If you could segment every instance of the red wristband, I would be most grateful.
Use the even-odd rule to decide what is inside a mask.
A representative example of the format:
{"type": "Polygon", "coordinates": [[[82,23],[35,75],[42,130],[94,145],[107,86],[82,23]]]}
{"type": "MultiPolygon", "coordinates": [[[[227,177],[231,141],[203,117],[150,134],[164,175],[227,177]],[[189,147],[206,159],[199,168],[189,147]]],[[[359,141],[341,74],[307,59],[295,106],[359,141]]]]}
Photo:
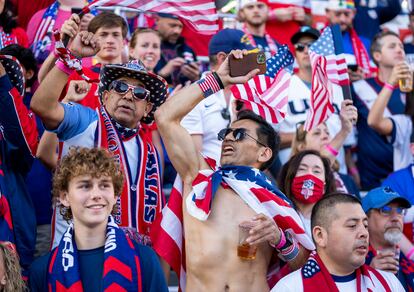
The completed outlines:
{"type": "Polygon", "coordinates": [[[276,245],[273,243],[269,242],[269,243],[272,247],[280,250],[286,243],[286,237],[283,231],[279,227],[279,231],[281,235],[280,234],[280,238],[278,244],[276,245]]]}

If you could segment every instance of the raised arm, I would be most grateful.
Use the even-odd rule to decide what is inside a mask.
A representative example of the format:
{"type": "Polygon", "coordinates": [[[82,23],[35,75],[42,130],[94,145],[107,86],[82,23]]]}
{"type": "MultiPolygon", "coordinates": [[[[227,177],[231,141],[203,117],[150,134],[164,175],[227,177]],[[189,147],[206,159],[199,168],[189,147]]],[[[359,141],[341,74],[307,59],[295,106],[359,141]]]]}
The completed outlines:
{"type": "MultiPolygon", "coordinates": [[[[386,108],[393,91],[390,87],[386,85],[382,88],[371,109],[370,109],[367,121],[369,126],[382,135],[391,135],[393,128],[393,124],[391,119],[384,117],[384,112],[386,108]]],[[[411,73],[406,63],[402,62],[394,66],[394,67],[387,83],[392,86],[396,86],[399,79],[406,78],[412,78],[411,73]]]]}
{"type": "MultiPolygon", "coordinates": [[[[155,113],[155,117],[157,124],[159,130],[170,158],[175,168],[185,183],[191,183],[197,174],[200,168],[200,157],[193,142],[189,133],[180,124],[181,119],[195,107],[203,98],[203,92],[197,82],[179,91],[165,102],[155,113]]],[[[237,77],[229,77],[229,70],[228,59],[226,59],[216,73],[225,87],[228,85],[238,83],[245,83],[257,73],[257,69],[250,72],[245,76],[237,77]]],[[[236,50],[231,52],[235,57],[239,59],[243,58],[243,54],[247,54],[247,51],[236,50]]]]}

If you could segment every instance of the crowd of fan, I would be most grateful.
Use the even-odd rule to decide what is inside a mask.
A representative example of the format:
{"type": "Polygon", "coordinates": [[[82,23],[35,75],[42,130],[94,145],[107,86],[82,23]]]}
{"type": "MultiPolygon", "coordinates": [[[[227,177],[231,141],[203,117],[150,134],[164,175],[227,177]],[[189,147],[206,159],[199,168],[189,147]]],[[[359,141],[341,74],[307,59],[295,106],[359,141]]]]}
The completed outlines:
{"type": "MultiPolygon", "coordinates": [[[[334,86],[332,103],[335,112],[325,121],[308,132],[304,126],[311,106],[312,70],[309,47],[322,35],[313,25],[310,1],[240,0],[237,7],[237,28],[222,28],[205,43],[205,36],[187,32],[181,19],[170,13],[151,14],[126,12],[122,16],[106,11],[94,11],[84,15],[75,13],[86,4],[84,0],[37,1],[30,5],[18,0],[0,0],[0,291],[166,291],[171,269],[177,273],[181,288],[190,291],[414,291],[414,166],[413,99],[414,41],[403,43],[399,34],[380,27],[401,13],[400,1],[390,0],[373,5],[364,1],[329,0],[326,4],[326,25],[340,25],[352,99],[344,98],[342,88],[334,86]],[[286,118],[278,124],[270,125],[261,117],[245,109],[232,92],[232,86],[245,83],[258,73],[254,70],[238,78],[230,76],[229,55],[242,61],[256,47],[270,59],[285,43],[296,59],[289,86],[286,118]],[[251,226],[246,242],[255,248],[255,259],[241,259],[237,253],[239,229],[242,224],[251,226]],[[207,51],[209,60],[201,62],[198,54],[207,51]],[[402,79],[408,83],[408,91],[401,87],[402,79]]],[[[409,29],[414,34],[414,11],[409,14],[409,29]]]]}

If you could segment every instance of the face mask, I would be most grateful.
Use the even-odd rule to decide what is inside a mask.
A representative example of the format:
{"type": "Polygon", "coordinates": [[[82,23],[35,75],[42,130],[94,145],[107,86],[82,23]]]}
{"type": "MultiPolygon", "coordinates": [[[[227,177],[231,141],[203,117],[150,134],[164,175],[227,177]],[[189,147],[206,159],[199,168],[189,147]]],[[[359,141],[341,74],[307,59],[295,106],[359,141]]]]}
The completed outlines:
{"type": "Polygon", "coordinates": [[[294,177],[292,182],[291,191],[295,199],[305,204],[310,204],[315,203],[321,199],[324,193],[324,182],[315,176],[311,174],[307,174],[302,176],[294,177]]]}

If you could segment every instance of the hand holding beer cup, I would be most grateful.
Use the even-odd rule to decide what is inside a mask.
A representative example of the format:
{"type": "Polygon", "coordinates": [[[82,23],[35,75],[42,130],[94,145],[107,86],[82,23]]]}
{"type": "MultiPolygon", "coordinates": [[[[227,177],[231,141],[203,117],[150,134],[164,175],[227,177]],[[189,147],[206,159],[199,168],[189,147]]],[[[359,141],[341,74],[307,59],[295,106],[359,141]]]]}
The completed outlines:
{"type": "Polygon", "coordinates": [[[411,67],[413,67],[406,61],[404,61],[399,63],[394,66],[388,81],[389,84],[396,85],[398,81],[401,93],[402,92],[408,92],[412,91],[413,87],[413,72],[411,67]]]}

